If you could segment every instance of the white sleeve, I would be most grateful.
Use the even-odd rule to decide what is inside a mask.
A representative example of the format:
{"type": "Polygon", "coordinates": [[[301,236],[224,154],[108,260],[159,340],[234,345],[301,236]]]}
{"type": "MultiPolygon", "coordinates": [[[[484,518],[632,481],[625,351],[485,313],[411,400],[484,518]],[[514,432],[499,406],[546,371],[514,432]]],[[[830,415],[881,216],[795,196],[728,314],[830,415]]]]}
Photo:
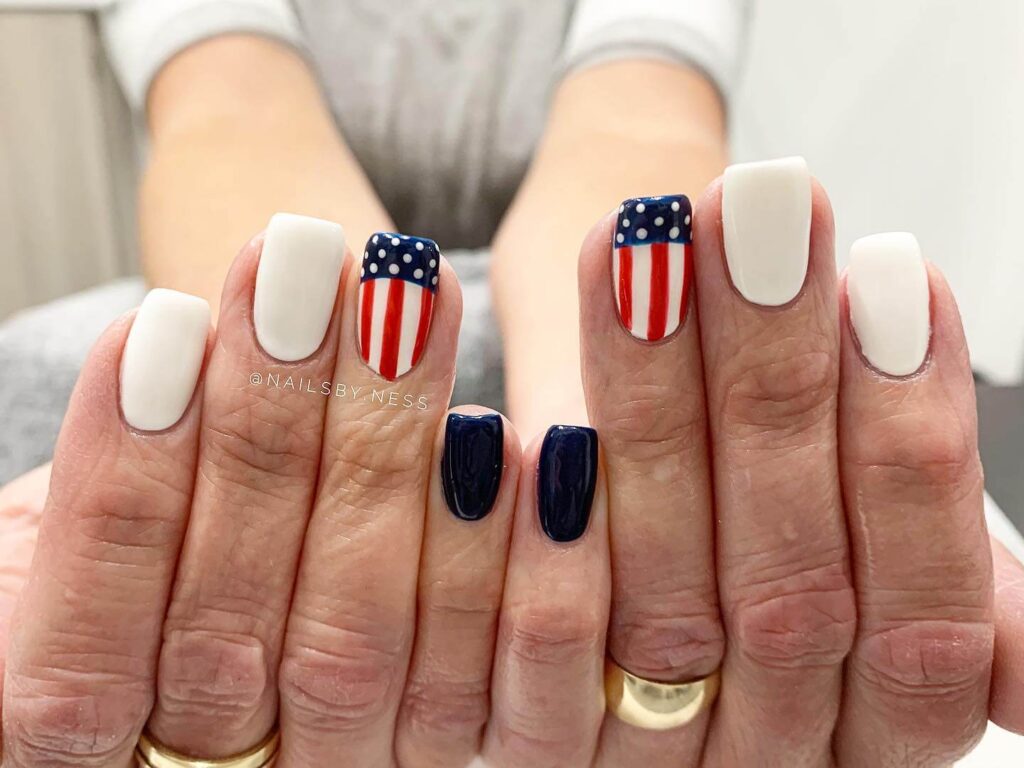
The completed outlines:
{"type": "Polygon", "coordinates": [[[288,0],[121,0],[102,13],[101,30],[110,60],[131,106],[138,111],[143,108],[151,81],[167,61],[180,51],[201,40],[227,33],[253,33],[278,39],[301,50],[302,46],[299,23],[288,0]]]}
{"type": "Polygon", "coordinates": [[[566,39],[565,66],[567,71],[600,62],[626,58],[657,58],[687,63],[703,71],[718,89],[727,103],[738,78],[750,9],[749,0],[607,0],[578,0],[566,39]]]}

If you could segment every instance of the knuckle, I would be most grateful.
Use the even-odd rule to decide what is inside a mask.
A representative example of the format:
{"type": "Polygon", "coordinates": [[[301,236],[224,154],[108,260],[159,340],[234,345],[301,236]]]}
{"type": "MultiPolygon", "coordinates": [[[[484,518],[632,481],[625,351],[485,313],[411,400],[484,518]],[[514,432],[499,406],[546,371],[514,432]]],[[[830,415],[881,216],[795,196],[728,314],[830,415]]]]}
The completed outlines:
{"type": "Polygon", "coordinates": [[[838,361],[834,352],[819,348],[778,351],[776,345],[769,345],[752,360],[743,358],[726,372],[722,410],[732,422],[746,429],[799,432],[820,419],[823,414],[835,408],[838,388],[838,361]]]}
{"type": "Polygon", "coordinates": [[[841,567],[827,566],[775,580],[769,584],[759,586],[757,597],[737,603],[732,612],[732,630],[730,639],[745,656],[766,667],[785,669],[833,666],[841,664],[851,650],[856,632],[857,617],[855,595],[848,573],[841,567]]]}
{"type": "Polygon", "coordinates": [[[89,768],[110,765],[130,753],[149,712],[150,697],[144,686],[116,681],[100,675],[63,675],[59,681],[27,677],[11,674],[8,680],[3,714],[5,731],[4,738],[11,757],[28,765],[79,766],[89,768]]]}
{"type": "Polygon", "coordinates": [[[725,634],[717,610],[710,610],[705,613],[669,616],[647,612],[632,611],[626,616],[613,617],[609,640],[613,658],[632,673],[646,678],[669,680],[703,676],[711,673],[721,665],[725,647],[725,634]]]}
{"type": "Polygon", "coordinates": [[[259,398],[245,401],[233,410],[219,416],[216,423],[205,426],[203,436],[203,451],[209,451],[209,460],[205,464],[217,467],[219,479],[247,488],[254,478],[271,475],[284,481],[291,479],[298,482],[306,478],[315,470],[317,441],[309,440],[310,431],[316,428],[309,420],[282,403],[259,398]]]}
{"type": "Polygon", "coordinates": [[[403,654],[396,648],[388,648],[379,641],[358,633],[336,631],[331,644],[296,644],[287,650],[279,672],[279,687],[283,705],[310,728],[321,731],[356,731],[380,721],[394,705],[399,695],[400,670],[404,670],[404,659],[398,658],[403,654]]]}
{"type": "Polygon", "coordinates": [[[706,411],[701,397],[680,397],[678,387],[652,384],[640,384],[632,387],[624,401],[613,400],[612,407],[600,416],[602,438],[617,449],[615,455],[627,454],[624,458],[647,460],[670,456],[684,455],[695,446],[702,445],[706,436],[706,411]]]}
{"type": "Polygon", "coordinates": [[[449,738],[463,734],[480,734],[489,717],[489,680],[485,678],[476,680],[454,681],[429,681],[413,678],[407,683],[402,702],[402,719],[410,730],[417,733],[448,734],[449,738]]]}
{"type": "Polygon", "coordinates": [[[972,431],[965,429],[955,420],[944,420],[937,424],[934,415],[910,416],[904,415],[898,420],[889,420],[879,425],[866,443],[870,446],[857,461],[867,472],[873,484],[883,493],[903,490],[903,494],[931,489],[945,493],[966,483],[978,483],[981,478],[980,460],[972,431]]]}
{"type": "Polygon", "coordinates": [[[546,666],[559,667],[598,652],[603,644],[606,628],[603,616],[596,610],[581,606],[535,606],[523,605],[511,608],[509,620],[501,625],[502,640],[510,655],[524,663],[546,666]]]}
{"type": "Polygon", "coordinates": [[[905,624],[875,632],[860,641],[856,655],[858,675],[872,688],[898,697],[933,698],[947,702],[963,695],[971,696],[988,683],[994,652],[994,627],[986,622],[924,621],[905,624]]]}
{"type": "Polygon", "coordinates": [[[262,641],[253,635],[234,636],[199,630],[177,630],[166,635],[161,655],[158,691],[158,704],[163,713],[179,717],[211,718],[228,722],[244,722],[263,705],[270,694],[270,653],[262,641]]]}

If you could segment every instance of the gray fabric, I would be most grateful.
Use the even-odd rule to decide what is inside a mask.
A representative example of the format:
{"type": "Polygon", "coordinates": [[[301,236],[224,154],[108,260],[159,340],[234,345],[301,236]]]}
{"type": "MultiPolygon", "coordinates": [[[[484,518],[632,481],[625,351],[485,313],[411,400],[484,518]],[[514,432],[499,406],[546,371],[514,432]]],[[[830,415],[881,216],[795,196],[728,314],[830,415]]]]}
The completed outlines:
{"type": "MultiPolygon", "coordinates": [[[[77,375],[93,343],[115,318],[138,305],[147,291],[140,277],[117,281],[19,313],[0,325],[0,408],[0,485],[51,459],[55,442],[77,375]]],[[[490,308],[487,272],[489,261],[485,253],[460,251],[444,254],[459,276],[465,300],[457,363],[458,374],[452,404],[476,403],[501,410],[503,405],[502,358],[500,342],[490,308]]]]}

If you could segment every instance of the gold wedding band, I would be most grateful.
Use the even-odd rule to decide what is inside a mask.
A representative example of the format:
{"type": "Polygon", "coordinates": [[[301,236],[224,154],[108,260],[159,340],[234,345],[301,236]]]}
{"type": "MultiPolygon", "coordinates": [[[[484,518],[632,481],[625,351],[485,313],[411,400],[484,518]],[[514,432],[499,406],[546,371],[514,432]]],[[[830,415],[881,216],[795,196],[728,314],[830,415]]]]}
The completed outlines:
{"type": "Polygon", "coordinates": [[[609,658],[606,662],[605,677],[606,708],[621,721],[643,729],[652,730],[666,730],[686,725],[711,706],[719,690],[720,674],[717,670],[707,677],[689,682],[672,684],[648,680],[631,674],[609,658]]]}
{"type": "Polygon", "coordinates": [[[147,734],[143,732],[136,749],[136,759],[138,768],[271,768],[275,764],[280,742],[279,731],[275,728],[260,744],[245,753],[229,758],[210,760],[191,758],[180,754],[161,744],[147,734]]]}

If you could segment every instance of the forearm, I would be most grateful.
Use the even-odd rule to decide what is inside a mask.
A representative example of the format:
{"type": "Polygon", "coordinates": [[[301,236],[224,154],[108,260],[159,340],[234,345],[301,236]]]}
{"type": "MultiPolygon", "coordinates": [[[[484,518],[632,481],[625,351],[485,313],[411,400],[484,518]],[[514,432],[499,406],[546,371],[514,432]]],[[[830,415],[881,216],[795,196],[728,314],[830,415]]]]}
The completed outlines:
{"type": "Polygon", "coordinates": [[[723,113],[717,94],[703,76],[680,66],[650,61],[627,61],[590,68],[568,78],[555,94],[548,126],[532,167],[494,242],[493,291],[505,345],[508,410],[526,438],[556,421],[580,422],[586,419],[579,369],[578,308],[576,266],[579,246],[589,227],[626,197],[680,193],[695,197],[724,167],[726,156],[723,113]]]}
{"type": "Polygon", "coordinates": [[[192,47],[167,64],[154,83],[149,97],[150,153],[140,198],[140,231],[144,274],[152,284],[172,287],[207,298],[216,311],[224,276],[234,254],[252,232],[260,230],[275,211],[289,211],[343,222],[350,242],[360,244],[373,230],[390,228],[389,218],[357,162],[341,140],[308,67],[297,54],[281,44],[251,36],[219,37],[192,47]]]}

